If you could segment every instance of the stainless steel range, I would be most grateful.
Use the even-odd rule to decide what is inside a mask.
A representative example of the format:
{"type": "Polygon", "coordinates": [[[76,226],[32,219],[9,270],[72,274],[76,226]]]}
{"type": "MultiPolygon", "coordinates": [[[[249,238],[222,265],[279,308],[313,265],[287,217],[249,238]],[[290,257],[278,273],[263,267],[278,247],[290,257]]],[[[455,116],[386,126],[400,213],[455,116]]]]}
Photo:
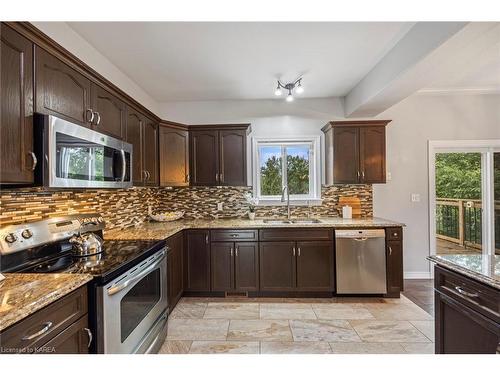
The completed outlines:
{"type": "Polygon", "coordinates": [[[94,339],[90,351],[97,353],[146,353],[158,351],[166,335],[168,312],[166,246],[165,241],[102,241],[102,234],[105,224],[102,216],[91,214],[80,214],[48,219],[33,223],[7,226],[0,229],[0,272],[47,273],[88,273],[94,277],[89,286],[89,320],[94,339]]]}

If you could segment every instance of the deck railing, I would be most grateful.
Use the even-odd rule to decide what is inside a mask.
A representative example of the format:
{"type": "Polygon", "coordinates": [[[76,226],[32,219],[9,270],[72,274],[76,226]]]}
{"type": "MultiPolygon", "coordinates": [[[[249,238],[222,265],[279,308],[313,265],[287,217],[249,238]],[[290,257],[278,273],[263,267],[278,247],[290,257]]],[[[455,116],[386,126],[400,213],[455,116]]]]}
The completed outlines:
{"type": "MultiPolygon", "coordinates": [[[[481,200],[474,200],[443,198],[438,198],[436,201],[436,237],[451,242],[456,243],[461,246],[472,247],[482,249],[482,204],[481,200]]],[[[495,201],[495,246],[497,250],[500,249],[500,201],[495,201]]]]}

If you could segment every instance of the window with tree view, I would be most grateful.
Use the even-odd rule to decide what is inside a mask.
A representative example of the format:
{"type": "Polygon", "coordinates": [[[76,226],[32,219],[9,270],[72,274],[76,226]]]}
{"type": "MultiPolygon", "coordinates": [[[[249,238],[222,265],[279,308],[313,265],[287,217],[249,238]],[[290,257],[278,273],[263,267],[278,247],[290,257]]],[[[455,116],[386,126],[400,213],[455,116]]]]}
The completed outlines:
{"type": "Polygon", "coordinates": [[[310,199],[315,198],[316,193],[314,175],[315,160],[314,157],[314,142],[260,142],[257,147],[258,158],[258,172],[257,181],[258,191],[257,193],[260,199],[277,199],[281,197],[283,187],[288,186],[291,198],[300,199],[310,199]]]}

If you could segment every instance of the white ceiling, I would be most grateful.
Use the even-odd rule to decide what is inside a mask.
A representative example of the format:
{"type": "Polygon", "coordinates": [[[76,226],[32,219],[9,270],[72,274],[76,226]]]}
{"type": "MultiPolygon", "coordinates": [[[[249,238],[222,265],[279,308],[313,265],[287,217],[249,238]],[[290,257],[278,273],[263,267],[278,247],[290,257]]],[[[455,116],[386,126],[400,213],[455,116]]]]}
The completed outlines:
{"type": "Polygon", "coordinates": [[[351,23],[201,23],[183,22],[69,22],[71,27],[141,87],[158,102],[186,100],[259,99],[273,98],[277,77],[287,82],[303,75],[304,97],[329,97],[346,95],[400,39],[414,23],[367,22],[351,23]]]}

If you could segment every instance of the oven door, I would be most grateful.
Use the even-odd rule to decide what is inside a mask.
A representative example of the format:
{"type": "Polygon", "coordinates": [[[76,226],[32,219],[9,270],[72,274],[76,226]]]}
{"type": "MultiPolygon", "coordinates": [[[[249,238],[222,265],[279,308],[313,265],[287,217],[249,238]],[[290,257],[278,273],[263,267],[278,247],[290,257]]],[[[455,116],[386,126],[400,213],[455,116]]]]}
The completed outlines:
{"type": "Polygon", "coordinates": [[[48,187],[73,187],[124,188],[132,186],[131,166],[132,162],[132,145],[117,139],[69,122],[53,116],[47,116],[45,120],[48,128],[45,136],[48,136],[48,187]]]}
{"type": "Polygon", "coordinates": [[[158,320],[165,320],[167,306],[167,274],[166,251],[162,250],[155,254],[101,288],[103,315],[103,344],[104,353],[118,354],[123,353],[128,354],[140,351],[145,342],[153,340],[149,335],[158,334],[158,320]]]}

